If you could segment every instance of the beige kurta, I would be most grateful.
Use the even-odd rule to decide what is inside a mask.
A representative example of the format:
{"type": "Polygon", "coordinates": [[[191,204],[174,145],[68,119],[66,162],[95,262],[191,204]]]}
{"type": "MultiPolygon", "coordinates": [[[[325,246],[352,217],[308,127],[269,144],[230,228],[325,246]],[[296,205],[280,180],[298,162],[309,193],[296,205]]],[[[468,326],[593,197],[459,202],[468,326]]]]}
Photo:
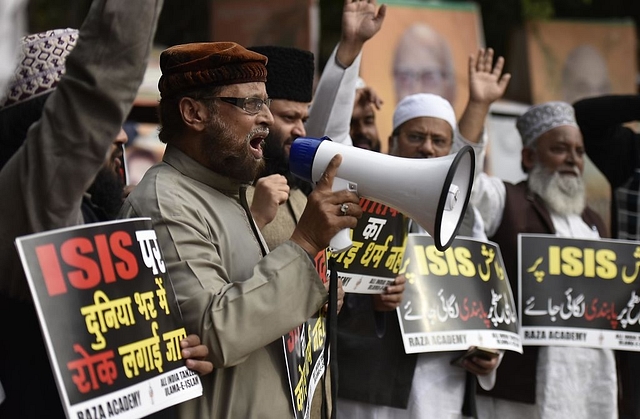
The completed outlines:
{"type": "Polygon", "coordinates": [[[168,146],[162,163],[150,169],[125,203],[120,215],[125,217],[148,216],[152,218],[184,319],[188,333],[198,333],[209,349],[215,369],[212,374],[202,377],[204,392],[203,397],[181,404],[181,414],[186,418],[288,418],[293,414],[284,361],[281,337],[306,320],[324,304],[327,294],[310,258],[304,250],[289,240],[263,258],[258,236],[252,230],[252,222],[241,202],[241,193],[246,186],[206,169],[172,146],[168,146]]]}

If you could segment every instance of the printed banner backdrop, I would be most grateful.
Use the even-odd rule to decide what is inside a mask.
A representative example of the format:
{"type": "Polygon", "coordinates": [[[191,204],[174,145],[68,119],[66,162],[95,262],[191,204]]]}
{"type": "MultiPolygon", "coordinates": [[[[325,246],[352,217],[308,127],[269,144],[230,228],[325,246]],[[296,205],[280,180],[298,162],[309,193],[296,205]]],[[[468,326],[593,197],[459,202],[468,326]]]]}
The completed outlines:
{"type": "Polygon", "coordinates": [[[318,2],[313,0],[280,0],[276,2],[257,0],[218,0],[210,2],[210,24],[212,41],[234,41],[246,47],[268,45],[290,46],[312,51],[316,57],[319,35],[319,9],[318,2]]]}
{"type": "MultiPolygon", "coordinates": [[[[325,353],[327,341],[325,312],[319,311],[304,323],[283,337],[283,343],[292,403],[296,419],[309,419],[311,414],[311,402],[314,394],[325,372],[328,349],[325,353]]],[[[328,280],[327,269],[327,251],[321,251],[314,259],[316,270],[325,284],[328,280]]]]}
{"type": "MultiPolygon", "coordinates": [[[[525,86],[532,105],[554,100],[561,100],[572,104],[581,98],[609,94],[636,94],[636,33],[633,20],[624,20],[583,21],[573,20],[530,21],[526,23],[520,42],[515,42],[510,56],[521,57],[521,62],[527,64],[517,68],[527,73],[521,78],[529,83],[525,86]]],[[[584,177],[587,188],[587,202],[602,218],[609,227],[610,221],[610,205],[611,193],[610,186],[606,179],[586,155],[584,177]]],[[[520,161],[521,143],[509,146],[513,161],[520,161]]],[[[501,144],[491,143],[492,153],[499,155],[507,149],[498,150],[501,144]]],[[[521,174],[515,166],[513,176],[517,177],[521,174]]],[[[518,74],[514,74],[513,83],[518,74]]]]}
{"type": "Polygon", "coordinates": [[[363,215],[358,221],[356,228],[352,230],[352,247],[346,251],[330,256],[335,259],[335,264],[345,292],[368,294],[379,294],[384,292],[386,286],[392,284],[399,271],[403,256],[407,230],[408,219],[395,209],[361,197],[360,204],[363,210],[363,215]]]}
{"type": "Polygon", "coordinates": [[[527,53],[529,64],[529,74],[533,103],[540,103],[552,100],[560,100],[572,103],[584,97],[616,93],[632,94],[636,92],[636,45],[636,36],[633,20],[619,21],[565,21],[561,20],[528,22],[525,27],[527,53]]]}
{"type": "Polygon", "coordinates": [[[100,417],[139,418],[201,395],[202,389],[199,376],[184,366],[179,343],[187,334],[180,322],[179,311],[151,220],[144,218],[93,224],[51,231],[18,238],[16,243],[37,310],[63,405],[69,418],[100,417]]]}
{"type": "Polygon", "coordinates": [[[522,322],[523,344],[546,346],[572,346],[604,348],[619,350],[640,351],[640,246],[638,242],[617,240],[583,240],[563,238],[547,235],[519,234],[519,315],[522,322]]]}
{"type": "Polygon", "coordinates": [[[479,8],[474,2],[459,2],[451,3],[390,0],[385,2],[388,6],[387,15],[383,26],[378,34],[365,44],[361,64],[361,76],[368,85],[372,86],[385,103],[376,116],[376,124],[380,135],[382,152],[388,152],[387,140],[392,130],[392,118],[395,107],[399,100],[407,94],[422,92],[440,94],[451,102],[458,116],[461,115],[468,99],[468,58],[470,54],[475,54],[480,46],[484,45],[479,8]]]}
{"type": "Polygon", "coordinates": [[[456,238],[444,253],[436,249],[432,238],[428,235],[410,233],[408,239],[402,271],[407,279],[403,303],[397,310],[406,353],[466,350],[471,346],[510,350],[522,353],[515,306],[512,293],[498,246],[494,243],[465,238],[456,238]]]}

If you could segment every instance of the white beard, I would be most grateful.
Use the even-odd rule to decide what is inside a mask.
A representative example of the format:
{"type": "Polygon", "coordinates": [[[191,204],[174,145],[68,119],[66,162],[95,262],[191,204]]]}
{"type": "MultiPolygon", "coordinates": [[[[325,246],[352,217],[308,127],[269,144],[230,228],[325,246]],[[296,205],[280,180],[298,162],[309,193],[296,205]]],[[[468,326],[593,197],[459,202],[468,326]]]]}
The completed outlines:
{"type": "Polygon", "coordinates": [[[585,194],[585,186],[582,176],[576,168],[576,176],[568,176],[562,175],[557,172],[551,173],[537,162],[529,174],[528,185],[531,190],[539,195],[548,207],[553,211],[561,215],[581,215],[586,205],[585,194]]]}

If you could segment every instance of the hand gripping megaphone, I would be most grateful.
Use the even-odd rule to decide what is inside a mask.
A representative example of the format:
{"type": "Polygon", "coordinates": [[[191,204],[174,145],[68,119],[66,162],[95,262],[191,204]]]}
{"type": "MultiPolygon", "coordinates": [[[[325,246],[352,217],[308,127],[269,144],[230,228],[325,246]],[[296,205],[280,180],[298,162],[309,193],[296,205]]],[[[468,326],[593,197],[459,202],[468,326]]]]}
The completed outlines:
{"type": "MultiPolygon", "coordinates": [[[[342,154],[342,162],[338,169],[333,185],[333,190],[348,189],[363,197],[391,207],[411,218],[426,230],[433,237],[437,250],[444,251],[449,247],[455,237],[460,226],[469,201],[474,177],[475,159],[473,148],[466,145],[456,153],[445,157],[425,159],[396,157],[381,153],[333,142],[327,137],[318,138],[298,137],[291,146],[289,163],[290,171],[295,175],[314,184],[318,181],[326,169],[330,160],[337,154],[342,154]]],[[[352,246],[349,229],[344,229],[331,239],[330,248],[333,253],[342,253],[352,246]]]]}

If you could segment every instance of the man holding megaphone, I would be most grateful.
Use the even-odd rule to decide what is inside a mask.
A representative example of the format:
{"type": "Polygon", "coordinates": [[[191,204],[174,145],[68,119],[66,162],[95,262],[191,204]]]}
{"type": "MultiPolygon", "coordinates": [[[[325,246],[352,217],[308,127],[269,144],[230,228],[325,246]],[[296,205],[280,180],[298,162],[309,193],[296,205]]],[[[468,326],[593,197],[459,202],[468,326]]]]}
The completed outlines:
{"type": "MultiPolygon", "coordinates": [[[[339,319],[338,359],[340,364],[338,414],[352,419],[369,418],[426,418],[459,417],[461,413],[472,416],[474,408],[462,402],[474,399],[475,374],[483,388],[491,388],[499,359],[468,358],[462,365],[467,371],[449,363],[456,356],[450,352],[407,355],[404,350],[400,329],[395,311],[401,301],[405,280],[401,275],[386,293],[373,298],[369,295],[347,294],[339,319]],[[376,336],[373,326],[374,313],[377,322],[386,324],[383,337],[376,336]],[[350,330],[347,325],[351,323],[361,325],[366,318],[371,325],[364,330],[350,330]],[[464,393],[468,378],[471,389],[464,393]]],[[[391,154],[398,157],[419,158],[440,158],[450,155],[457,126],[454,112],[449,102],[439,96],[428,94],[416,94],[407,97],[397,105],[393,119],[393,132],[389,140],[391,154]]],[[[476,140],[481,136],[489,105],[504,95],[510,76],[502,73],[504,61],[500,57],[493,66],[493,50],[479,50],[478,56],[470,58],[470,101],[460,122],[459,130],[463,137],[476,140]]],[[[485,238],[481,217],[473,217],[474,211],[468,210],[457,234],[485,238]]],[[[478,152],[476,158],[483,158],[483,153],[478,152]]],[[[432,179],[419,179],[428,183],[432,179]]],[[[416,232],[421,226],[415,225],[416,232]]]]}
{"type": "Polygon", "coordinates": [[[216,372],[202,378],[203,396],[180,405],[181,417],[210,418],[291,417],[293,410],[283,357],[282,335],[301,324],[326,303],[328,295],[312,261],[313,256],[326,247],[331,237],[342,228],[354,226],[361,213],[357,195],[347,191],[331,192],[331,185],[341,158],[337,155],[312,193],[296,228],[287,242],[270,252],[257,228],[246,200],[246,188],[255,178],[262,164],[262,143],[274,121],[265,85],[267,57],[230,42],[208,42],[174,46],[164,51],[160,58],[162,76],[159,83],[162,126],[159,137],[168,144],[162,162],[149,170],[127,199],[121,211],[121,217],[148,216],[152,219],[187,329],[199,334],[209,350],[216,372]],[[341,214],[340,206],[349,203],[348,215],[341,214]]]}
{"type": "MultiPolygon", "coordinates": [[[[314,94],[314,57],[311,52],[289,47],[275,46],[260,46],[249,48],[268,57],[267,68],[269,75],[266,85],[267,93],[272,100],[270,110],[275,120],[264,143],[264,154],[265,166],[252,187],[247,189],[247,198],[254,218],[270,250],[275,249],[289,239],[304,211],[312,184],[292,175],[289,169],[289,149],[296,138],[308,135],[331,135],[336,142],[351,144],[349,133],[349,113],[360,66],[362,46],[379,31],[384,19],[386,6],[382,5],[378,7],[375,1],[346,1],[343,8],[342,29],[341,38],[327,62],[314,94]]],[[[329,369],[320,377],[312,371],[320,364],[325,364],[329,358],[323,346],[313,345],[312,358],[316,360],[307,370],[308,390],[307,402],[310,406],[310,419],[325,418],[324,411],[336,415],[329,405],[337,398],[331,396],[336,390],[330,370],[335,368],[335,362],[329,365],[329,369]]],[[[324,312],[316,314],[285,337],[289,339],[286,354],[289,371],[297,371],[297,366],[306,361],[304,356],[297,356],[309,342],[299,339],[299,331],[311,324],[318,324],[319,316],[326,316],[324,312]]],[[[324,250],[315,258],[316,266],[322,277],[326,278],[326,259],[324,250]]],[[[344,293],[340,281],[336,281],[336,309],[340,309],[344,293]]],[[[346,203],[340,206],[350,213],[354,210],[346,203]]],[[[302,403],[296,406],[300,415],[305,409],[302,403]]],[[[291,380],[292,388],[295,392],[295,380],[291,380]]],[[[330,337],[324,342],[331,343],[330,337]]]]}

